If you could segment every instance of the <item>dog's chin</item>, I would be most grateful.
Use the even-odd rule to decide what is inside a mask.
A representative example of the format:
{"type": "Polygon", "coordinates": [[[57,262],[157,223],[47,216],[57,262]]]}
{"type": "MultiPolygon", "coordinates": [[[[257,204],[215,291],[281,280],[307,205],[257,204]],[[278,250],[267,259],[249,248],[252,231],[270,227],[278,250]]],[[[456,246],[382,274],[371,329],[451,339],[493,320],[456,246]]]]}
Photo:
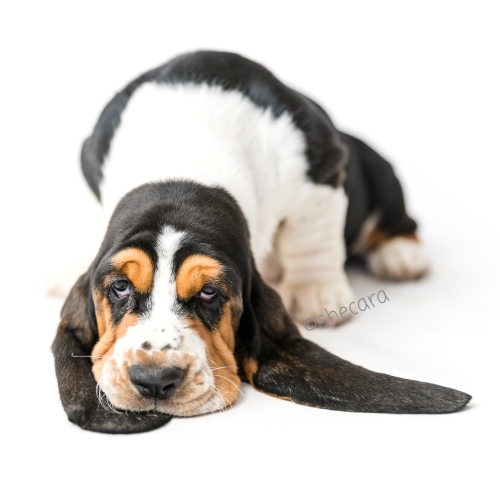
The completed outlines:
{"type": "Polygon", "coordinates": [[[174,397],[164,400],[146,398],[136,393],[131,388],[126,393],[110,390],[105,391],[101,389],[101,395],[99,399],[100,404],[112,410],[137,412],[140,413],[163,413],[174,416],[185,417],[200,415],[224,409],[227,403],[219,394],[217,390],[212,386],[206,391],[190,398],[176,398],[174,397]]]}

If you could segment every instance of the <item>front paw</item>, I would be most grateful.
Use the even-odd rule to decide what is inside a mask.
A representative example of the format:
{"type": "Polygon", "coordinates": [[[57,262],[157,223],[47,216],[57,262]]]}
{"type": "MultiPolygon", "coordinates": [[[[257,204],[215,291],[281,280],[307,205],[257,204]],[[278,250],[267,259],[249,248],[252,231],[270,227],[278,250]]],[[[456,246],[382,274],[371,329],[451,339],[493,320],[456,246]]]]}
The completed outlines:
{"type": "Polygon", "coordinates": [[[278,290],[289,313],[294,319],[302,324],[315,325],[320,327],[331,326],[336,326],[350,319],[357,311],[354,293],[345,277],[335,279],[330,282],[314,282],[306,284],[294,285],[283,283],[279,286],[278,290]]]}

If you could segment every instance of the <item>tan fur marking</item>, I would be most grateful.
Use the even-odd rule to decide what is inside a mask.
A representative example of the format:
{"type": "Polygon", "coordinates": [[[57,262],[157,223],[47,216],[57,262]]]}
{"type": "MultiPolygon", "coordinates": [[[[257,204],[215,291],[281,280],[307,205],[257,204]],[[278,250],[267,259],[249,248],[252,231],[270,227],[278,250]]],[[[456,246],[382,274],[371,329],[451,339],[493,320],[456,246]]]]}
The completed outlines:
{"type": "MultiPolygon", "coordinates": [[[[256,388],[258,391],[262,393],[278,399],[286,401],[290,401],[296,403],[296,401],[294,401],[291,397],[285,396],[280,396],[272,393],[266,392],[256,388]]],[[[298,404],[304,404],[302,403],[297,403],[298,404]]],[[[304,406],[308,406],[310,405],[306,405],[304,406]]]]}
{"type": "Polygon", "coordinates": [[[368,234],[364,243],[365,249],[372,250],[376,248],[385,241],[387,240],[387,235],[375,228],[368,234]]]}
{"type": "Polygon", "coordinates": [[[93,299],[95,308],[98,333],[100,339],[105,333],[107,329],[107,325],[111,323],[111,312],[108,301],[106,300],[100,292],[94,291],[93,294],[93,299]]]}
{"type": "MultiPolygon", "coordinates": [[[[232,297],[230,303],[231,326],[233,333],[233,343],[234,341],[234,332],[238,329],[242,313],[243,313],[243,302],[241,296],[237,297],[232,297]]],[[[234,345],[232,349],[234,351],[234,345]]]]}
{"type": "Polygon", "coordinates": [[[253,378],[256,373],[258,369],[258,365],[256,361],[251,358],[245,357],[243,361],[243,367],[248,380],[253,387],[260,392],[264,394],[269,395],[278,399],[295,402],[294,400],[287,396],[280,396],[272,393],[266,392],[260,389],[255,387],[253,383],[253,378]]]}
{"type": "MultiPolygon", "coordinates": [[[[241,297],[230,297],[224,307],[217,331],[209,331],[199,319],[185,320],[204,343],[208,367],[204,362],[201,367],[198,358],[181,347],[162,350],[129,349],[120,353],[120,362],[112,357],[117,340],[126,334],[129,327],[139,320],[134,314],[128,312],[119,325],[113,325],[110,305],[106,297],[96,289],[94,297],[99,334],[99,340],[92,353],[94,363],[93,372],[97,381],[103,380],[103,389],[110,400],[117,408],[146,411],[153,409],[176,415],[184,416],[221,409],[231,404],[238,398],[240,383],[237,366],[233,351],[235,347],[234,332],[238,325],[243,310],[241,297]],[[183,382],[175,392],[175,397],[162,401],[150,401],[145,399],[130,382],[129,368],[136,364],[156,367],[177,366],[185,371],[183,382]]],[[[223,287],[227,296],[229,292],[223,280],[221,263],[214,259],[198,255],[186,259],[178,273],[176,286],[179,296],[189,298],[200,291],[206,283],[213,283],[223,287]]],[[[117,272],[126,272],[127,276],[137,289],[141,286],[140,281],[144,275],[143,269],[133,269],[139,260],[135,254],[124,250],[112,261],[117,272]]],[[[106,279],[109,284],[114,277],[112,272],[106,279]]],[[[181,345],[185,336],[179,335],[181,345]]]]}
{"type": "Polygon", "coordinates": [[[395,235],[398,237],[404,238],[409,240],[412,241],[418,242],[420,241],[416,233],[411,233],[413,234],[409,234],[395,235]]]}
{"type": "Polygon", "coordinates": [[[235,344],[232,316],[231,304],[227,303],[224,307],[224,310],[217,330],[221,337],[224,343],[229,349],[233,354],[234,350],[235,344]]]}
{"type": "MultiPolygon", "coordinates": [[[[117,340],[125,335],[129,327],[137,324],[137,316],[128,312],[119,324],[113,325],[112,320],[111,309],[107,299],[98,291],[94,291],[93,296],[99,340],[92,350],[93,372],[96,380],[100,380],[105,363],[113,354],[115,344],[117,340]]],[[[145,293],[151,289],[153,278],[153,265],[147,254],[142,250],[135,248],[129,248],[118,253],[110,260],[116,271],[126,275],[138,292],[145,293]]]]}
{"type": "Polygon", "coordinates": [[[408,239],[414,241],[419,241],[415,233],[409,234],[400,234],[392,236],[389,236],[375,227],[367,236],[364,242],[364,247],[368,250],[374,250],[378,247],[383,243],[390,240],[395,237],[399,237],[408,239]]]}
{"type": "Polygon", "coordinates": [[[201,289],[207,282],[219,280],[222,272],[221,265],[218,261],[210,257],[199,255],[191,255],[182,264],[178,272],[176,280],[176,289],[178,296],[184,299],[188,299],[193,295],[201,290],[201,289]]]}
{"type": "Polygon", "coordinates": [[[246,375],[249,382],[253,385],[253,377],[257,371],[258,367],[257,363],[254,359],[245,357],[243,361],[243,367],[246,375]]]}
{"type": "Polygon", "coordinates": [[[153,280],[153,265],[148,255],[142,250],[135,248],[128,248],[116,254],[110,261],[117,271],[121,272],[127,276],[139,293],[145,293],[151,291],[153,280]]]}
{"type": "Polygon", "coordinates": [[[210,367],[213,371],[215,381],[215,385],[226,399],[227,404],[230,404],[237,399],[241,382],[237,374],[237,366],[233,351],[234,351],[234,332],[232,328],[231,313],[230,303],[227,303],[224,308],[224,312],[217,330],[212,332],[208,330],[199,318],[188,320],[188,325],[195,330],[206,345],[206,353],[208,362],[210,367]]]}
{"type": "Polygon", "coordinates": [[[137,324],[137,316],[130,313],[126,313],[121,322],[116,325],[112,325],[111,310],[107,298],[103,297],[100,292],[94,292],[93,296],[96,313],[96,318],[98,329],[99,340],[94,347],[91,354],[93,363],[93,372],[96,380],[100,380],[105,363],[113,354],[115,344],[117,340],[125,335],[129,327],[137,324]]]}
{"type": "MultiPolygon", "coordinates": [[[[234,332],[238,325],[242,311],[242,302],[240,297],[231,297],[229,302],[225,304],[220,322],[215,332],[209,331],[199,319],[188,320],[188,325],[196,331],[205,344],[207,360],[213,373],[216,390],[224,401],[224,405],[231,404],[237,399],[241,382],[238,376],[234,351],[235,345],[234,332]]],[[[223,286],[222,279],[222,268],[221,263],[214,259],[203,255],[192,255],[185,260],[179,269],[176,280],[176,289],[178,296],[184,299],[188,299],[201,290],[205,284],[216,282],[223,286]]]]}

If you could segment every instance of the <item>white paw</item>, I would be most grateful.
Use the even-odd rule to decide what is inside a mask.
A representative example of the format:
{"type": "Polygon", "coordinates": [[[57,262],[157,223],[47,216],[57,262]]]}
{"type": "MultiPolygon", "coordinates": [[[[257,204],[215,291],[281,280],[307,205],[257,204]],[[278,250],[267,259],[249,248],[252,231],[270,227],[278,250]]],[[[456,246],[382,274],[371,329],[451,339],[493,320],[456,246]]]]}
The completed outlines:
{"type": "Polygon", "coordinates": [[[379,278],[397,280],[409,280],[419,278],[428,272],[429,268],[429,262],[419,242],[403,237],[395,237],[380,245],[380,247],[370,253],[367,258],[367,264],[370,271],[379,278]]]}
{"type": "Polygon", "coordinates": [[[80,276],[88,270],[90,264],[88,259],[83,259],[80,261],[76,261],[59,265],[59,266],[52,271],[45,281],[45,290],[48,296],[59,298],[66,298],[75,283],[80,276]]]}
{"type": "Polygon", "coordinates": [[[349,319],[353,316],[349,310],[350,306],[353,311],[357,311],[354,294],[345,275],[330,282],[315,282],[307,284],[297,285],[291,286],[285,283],[281,284],[277,287],[285,306],[292,317],[298,322],[303,323],[307,320],[312,320],[318,324],[323,323],[323,326],[335,326],[349,319]]]}

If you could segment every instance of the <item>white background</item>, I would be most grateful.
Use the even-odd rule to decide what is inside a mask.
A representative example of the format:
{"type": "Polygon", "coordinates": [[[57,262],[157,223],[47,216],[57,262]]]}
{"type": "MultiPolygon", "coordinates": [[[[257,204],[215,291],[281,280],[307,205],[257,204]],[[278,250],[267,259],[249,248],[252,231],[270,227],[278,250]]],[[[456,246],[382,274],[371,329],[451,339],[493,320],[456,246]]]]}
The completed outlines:
{"type": "Polygon", "coordinates": [[[5,498],[228,498],[497,498],[498,492],[499,352],[499,264],[498,211],[499,173],[499,11],[497,2],[402,2],[376,1],[238,2],[232,1],[86,2],[3,2],[0,14],[0,135],[2,242],[2,362],[1,431],[5,498]],[[144,435],[112,436],[88,433],[69,423],[59,402],[50,348],[62,302],[44,297],[43,280],[50,268],[77,252],[90,221],[85,205],[87,194],[78,166],[79,149],[105,103],[130,79],[179,53],[201,47],[236,51],[266,65],[282,80],[323,103],[341,129],[358,135],[392,160],[404,185],[410,211],[420,223],[421,235],[433,263],[432,275],[419,283],[385,284],[354,270],[349,274],[358,298],[384,289],[391,301],[363,313],[339,329],[307,333],[307,337],[346,359],[374,370],[450,386],[474,395],[466,411],[443,416],[355,414],[313,409],[270,398],[244,385],[244,396],[227,412],[194,418],[176,419],[161,429],[144,435]]]}

